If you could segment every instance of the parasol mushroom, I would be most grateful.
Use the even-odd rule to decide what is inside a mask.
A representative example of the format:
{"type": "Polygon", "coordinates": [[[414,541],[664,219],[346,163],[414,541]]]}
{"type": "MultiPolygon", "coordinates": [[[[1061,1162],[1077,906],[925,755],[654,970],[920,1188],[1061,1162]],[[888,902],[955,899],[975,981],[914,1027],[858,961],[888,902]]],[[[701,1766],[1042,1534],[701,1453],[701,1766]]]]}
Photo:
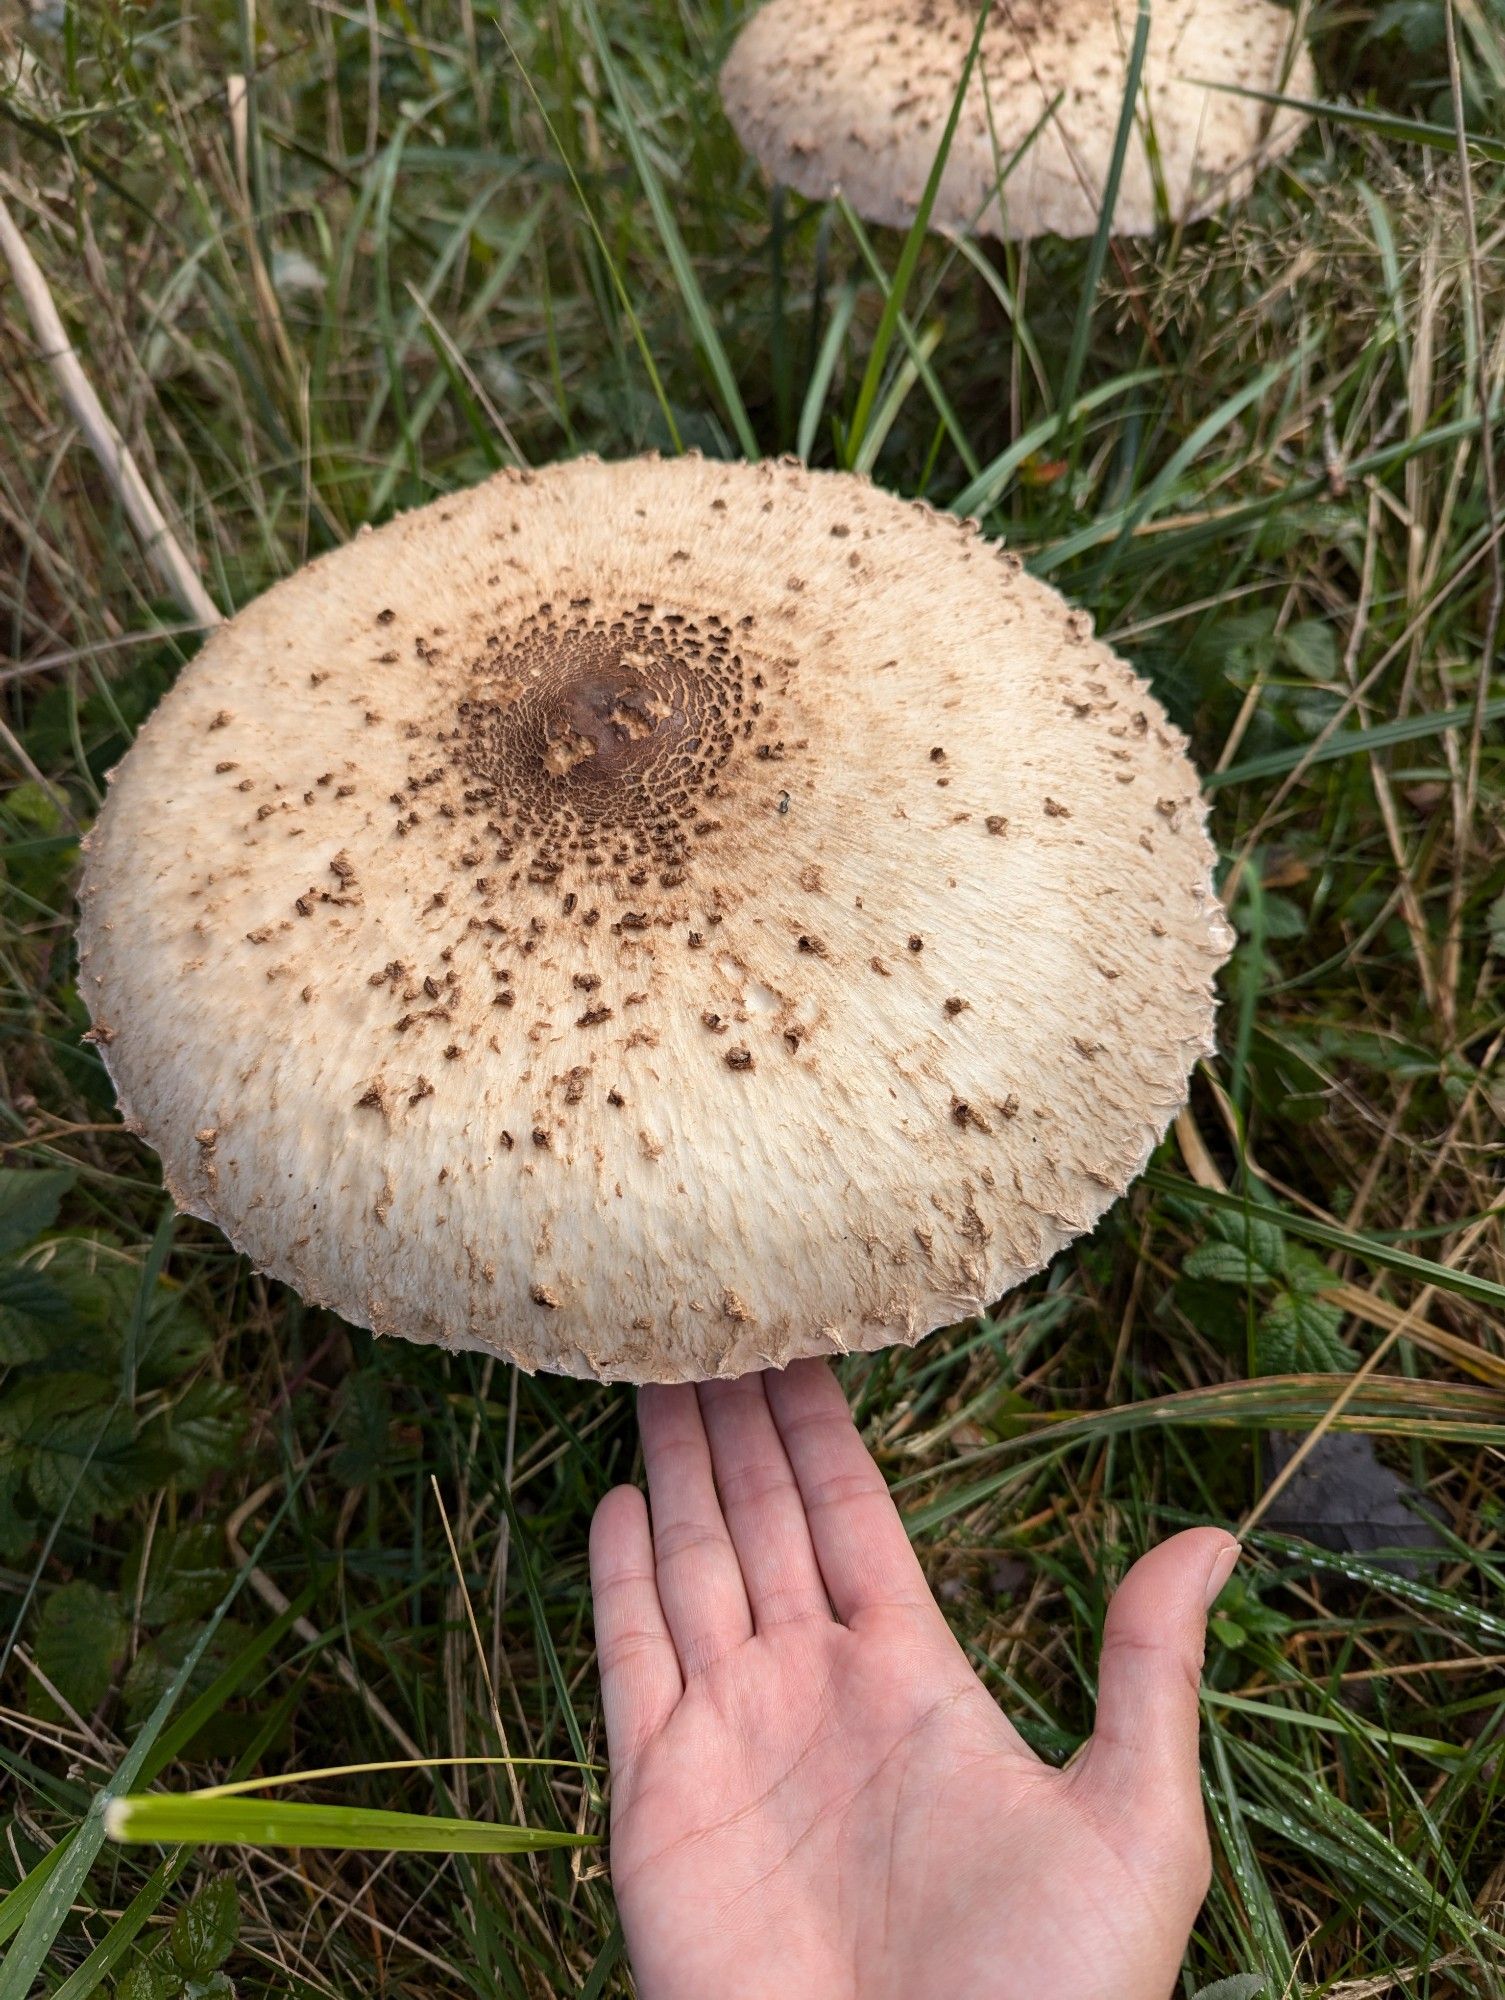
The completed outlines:
{"type": "MultiPolygon", "coordinates": [[[[768,0],[737,39],[720,78],[725,109],[742,142],[774,180],[818,200],[841,190],[861,216],[904,228],[916,218],[977,25],[978,0],[768,0]]],[[[1096,229],[1116,138],[1135,28],[1136,0],[994,0],[930,218],[936,230],[1014,238],[1090,236],[1096,229]]],[[[1163,218],[1188,222],[1246,194],[1263,163],[1292,149],[1306,122],[1304,113],[1237,93],[1245,90],[1311,98],[1316,81],[1304,42],[1293,47],[1294,18],[1271,0],[1154,0],[1136,124],[1118,188],[1113,227],[1121,235],[1153,234],[1163,218]]]]}
{"type": "Polygon", "coordinates": [[[993,1302],[1095,1221],[1142,1167],[1211,1041],[1214,974],[1228,947],[1194,769],[1154,697],[1061,598],[968,524],[848,475],[691,459],[575,463],[492,478],[314,560],[215,631],[115,772],[82,882],[81,985],[125,1119],[157,1149],[178,1206],[214,1222],[262,1268],[376,1332],[505,1354],[529,1368],[658,1382],[740,1372],[816,1353],[910,1341],[993,1302]]]}

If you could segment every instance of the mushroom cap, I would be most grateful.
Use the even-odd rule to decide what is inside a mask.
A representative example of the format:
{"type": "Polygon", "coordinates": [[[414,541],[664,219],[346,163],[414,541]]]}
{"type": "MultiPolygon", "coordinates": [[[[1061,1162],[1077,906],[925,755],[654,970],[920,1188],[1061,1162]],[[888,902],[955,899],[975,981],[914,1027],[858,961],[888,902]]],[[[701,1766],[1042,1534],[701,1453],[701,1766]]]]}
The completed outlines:
{"type": "Polygon", "coordinates": [[[572,463],[497,478],[400,518],[305,566],[213,633],[114,773],[81,886],[81,986],[126,1120],[156,1148],[179,1207],[216,1223],[259,1267],[376,1332],[495,1352],[531,1368],[657,1382],[737,1373],[817,1353],[905,1342],[989,1305],[1094,1222],[1143,1165],[1212,1039],[1214,974],[1228,947],[1194,770],[1159,705],[1076,610],[968,524],[844,474],[686,459],[572,463]]]}
{"type": "MultiPolygon", "coordinates": [[[[819,200],[839,189],[868,220],[906,228],[914,220],[943,134],[977,22],[975,0],[770,0],[737,39],[721,75],[723,105],[741,140],[773,180],[819,200]]],[[[1136,0],[995,0],[930,218],[937,231],[1017,238],[1094,233],[1114,149],[1135,29],[1136,0]]],[[[1239,87],[1313,97],[1316,79],[1304,42],[1292,50],[1293,17],[1270,0],[1154,0],[1138,118],[1120,179],[1113,226],[1120,235],[1152,234],[1161,223],[1160,185],[1172,221],[1192,221],[1247,193],[1263,163],[1291,149],[1306,123],[1305,114],[1234,94],[1239,87]]]]}

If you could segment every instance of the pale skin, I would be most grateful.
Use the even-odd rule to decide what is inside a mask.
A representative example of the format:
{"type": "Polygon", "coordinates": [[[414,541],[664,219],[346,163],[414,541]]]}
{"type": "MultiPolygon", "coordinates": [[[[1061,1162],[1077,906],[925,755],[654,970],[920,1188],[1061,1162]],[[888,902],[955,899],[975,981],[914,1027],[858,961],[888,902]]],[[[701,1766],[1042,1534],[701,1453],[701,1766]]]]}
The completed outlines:
{"type": "Polygon", "coordinates": [[[1168,2000],[1209,1878],[1209,1849],[1198,1784],[1198,1685],[1207,1609],[1237,1561],[1238,1543],[1217,1528],[1192,1529],[1152,1549],[1126,1576],[1110,1605],[1101,1655],[1095,1735],[1064,1771],[1036,1758],[978,1679],[935,1603],[888,1492],[826,1365],[813,1362],[732,1382],[643,1390],[638,1401],[649,1495],[620,1486],[601,1501],[591,1531],[591,1571],[612,1788],[611,1874],[640,2000],[1168,2000]]]}

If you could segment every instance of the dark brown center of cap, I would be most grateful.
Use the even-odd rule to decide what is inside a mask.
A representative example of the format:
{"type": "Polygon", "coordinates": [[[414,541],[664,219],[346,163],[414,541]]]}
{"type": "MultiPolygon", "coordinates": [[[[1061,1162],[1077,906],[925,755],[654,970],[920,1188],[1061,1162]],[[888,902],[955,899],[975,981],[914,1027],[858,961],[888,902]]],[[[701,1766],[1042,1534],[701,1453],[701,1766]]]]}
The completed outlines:
{"type": "MultiPolygon", "coordinates": [[[[607,612],[579,599],[564,607],[546,604],[497,635],[467,670],[463,694],[438,742],[449,774],[461,780],[460,813],[485,835],[468,848],[507,868],[510,878],[581,886],[593,878],[616,877],[626,894],[654,879],[673,887],[695,847],[720,824],[729,765],[738,755],[764,755],[757,743],[773,726],[764,674],[738,643],[743,636],[722,616],[669,610],[649,602],[607,612]]],[[[415,749],[413,789],[422,790],[442,775],[415,749]]]]}
{"type": "Polygon", "coordinates": [[[589,668],[555,683],[542,697],[543,765],[553,777],[575,776],[584,783],[608,783],[655,762],[668,748],[677,748],[684,735],[685,711],[643,671],[653,662],[632,658],[620,660],[615,667],[589,668]]]}

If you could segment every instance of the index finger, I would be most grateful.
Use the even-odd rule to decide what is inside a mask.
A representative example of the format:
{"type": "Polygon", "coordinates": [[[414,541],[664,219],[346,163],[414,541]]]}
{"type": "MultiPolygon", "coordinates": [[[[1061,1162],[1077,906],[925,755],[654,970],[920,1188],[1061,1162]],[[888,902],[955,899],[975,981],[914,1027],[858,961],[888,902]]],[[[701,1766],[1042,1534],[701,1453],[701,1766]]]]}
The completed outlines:
{"type": "Polygon", "coordinates": [[[939,1612],[882,1475],[859,1436],[842,1392],[826,1362],[806,1359],[765,1377],[767,1400],[800,1491],[823,1580],[838,1617],[847,1625],[880,1606],[939,1612]]]}

